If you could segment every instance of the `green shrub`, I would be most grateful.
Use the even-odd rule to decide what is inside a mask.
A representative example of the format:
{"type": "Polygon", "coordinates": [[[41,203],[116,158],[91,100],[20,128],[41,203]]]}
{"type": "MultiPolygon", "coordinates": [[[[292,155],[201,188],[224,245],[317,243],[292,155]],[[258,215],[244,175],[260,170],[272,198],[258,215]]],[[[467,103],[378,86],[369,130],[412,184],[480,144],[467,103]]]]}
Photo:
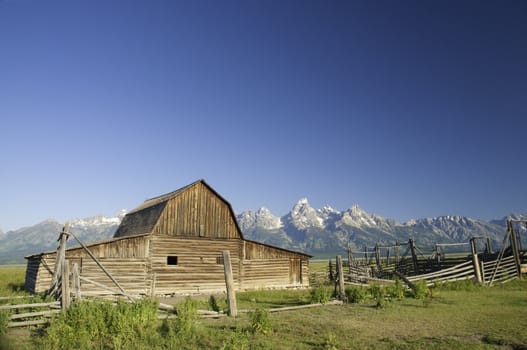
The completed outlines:
{"type": "Polygon", "coordinates": [[[425,280],[417,280],[413,285],[412,291],[414,298],[419,299],[424,299],[430,295],[430,291],[425,280]]]}
{"type": "Polygon", "coordinates": [[[325,334],[325,339],[323,349],[330,350],[337,350],[338,348],[338,342],[336,334],[330,331],[325,334]]]}
{"type": "Polygon", "coordinates": [[[265,334],[269,333],[272,329],[268,310],[260,308],[257,308],[254,312],[249,313],[251,331],[254,333],[260,333],[265,334]]]}
{"type": "Polygon", "coordinates": [[[226,298],[221,298],[217,299],[214,295],[211,295],[208,302],[208,305],[211,310],[222,313],[227,311],[228,307],[226,298]]]}
{"type": "Polygon", "coordinates": [[[396,279],[394,284],[390,285],[386,288],[386,293],[391,297],[400,300],[404,298],[405,296],[406,288],[404,284],[402,283],[400,279],[396,279]]]}
{"type": "Polygon", "coordinates": [[[171,347],[173,347],[179,344],[192,341],[196,336],[196,321],[198,317],[197,308],[197,304],[189,297],[176,307],[177,311],[177,318],[171,320],[165,319],[162,326],[162,333],[171,347]]]}
{"type": "Polygon", "coordinates": [[[235,332],[230,333],[226,341],[224,341],[220,349],[221,350],[245,350],[250,348],[249,336],[246,332],[236,329],[235,332]]]}
{"type": "Polygon", "coordinates": [[[318,286],[320,287],[312,288],[310,292],[311,303],[319,303],[324,304],[328,302],[330,300],[331,296],[331,289],[328,288],[323,286],[318,286]]]}
{"type": "Polygon", "coordinates": [[[120,301],[115,305],[107,301],[84,301],[75,303],[65,312],[60,314],[50,325],[46,331],[46,335],[42,340],[42,349],[70,349],[74,348],[83,349],[100,348],[123,349],[137,349],[146,344],[154,344],[159,342],[157,328],[157,304],[149,299],[132,303],[120,301]]]}
{"type": "Polygon", "coordinates": [[[353,303],[362,303],[368,299],[368,291],[366,288],[360,287],[353,287],[349,288],[346,288],[345,291],[348,302],[353,303]]]}
{"type": "Polygon", "coordinates": [[[0,336],[6,333],[7,332],[7,328],[10,318],[10,312],[6,310],[0,310],[0,336]]]}
{"type": "Polygon", "coordinates": [[[373,284],[369,289],[371,295],[376,302],[376,307],[379,308],[383,308],[385,307],[387,302],[384,288],[377,284],[373,284]]]}

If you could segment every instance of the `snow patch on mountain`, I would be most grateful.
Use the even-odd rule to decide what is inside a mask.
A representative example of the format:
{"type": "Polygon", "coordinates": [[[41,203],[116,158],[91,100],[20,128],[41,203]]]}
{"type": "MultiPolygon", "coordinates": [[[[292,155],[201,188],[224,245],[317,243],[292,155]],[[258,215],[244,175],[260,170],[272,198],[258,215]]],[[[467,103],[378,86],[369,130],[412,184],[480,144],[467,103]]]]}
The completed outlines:
{"type": "Polygon", "coordinates": [[[322,228],[324,223],[324,219],[318,215],[317,210],[311,207],[307,199],[308,198],[302,198],[295,204],[289,214],[283,217],[283,220],[288,224],[293,226],[299,230],[304,230],[311,227],[322,228]]]}
{"type": "Polygon", "coordinates": [[[116,216],[112,217],[101,215],[85,218],[77,218],[69,221],[71,227],[79,228],[108,226],[119,225],[123,218],[126,214],[126,210],[122,209],[124,210],[119,211],[116,216]]]}
{"type": "Polygon", "coordinates": [[[262,207],[256,211],[248,210],[243,212],[237,216],[237,219],[241,229],[243,232],[251,230],[258,228],[269,230],[274,230],[283,227],[283,225],[280,217],[273,215],[270,210],[264,207],[262,207]]]}

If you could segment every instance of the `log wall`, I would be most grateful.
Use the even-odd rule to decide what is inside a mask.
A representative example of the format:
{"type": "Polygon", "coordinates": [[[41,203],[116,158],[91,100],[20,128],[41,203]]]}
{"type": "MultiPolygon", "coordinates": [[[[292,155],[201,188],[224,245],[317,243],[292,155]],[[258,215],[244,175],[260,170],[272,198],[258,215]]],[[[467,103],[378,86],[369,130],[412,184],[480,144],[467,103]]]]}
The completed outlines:
{"type": "MultiPolygon", "coordinates": [[[[144,294],[149,295],[153,293],[157,295],[216,292],[225,292],[225,284],[222,253],[225,249],[230,251],[235,290],[309,286],[309,273],[308,256],[254,242],[236,239],[183,238],[164,235],[121,238],[90,245],[89,249],[126,292],[135,295],[144,294]]],[[[26,290],[35,293],[44,292],[50,288],[55,262],[56,252],[28,257],[26,277],[26,290]]],[[[78,264],[80,276],[117,290],[118,288],[82,247],[75,247],[66,250],[66,257],[72,269],[73,262],[78,264]]],[[[81,288],[83,294],[91,295],[110,294],[110,292],[83,280],[81,288]]]]}
{"type": "Polygon", "coordinates": [[[302,254],[271,246],[251,241],[244,241],[244,258],[242,267],[243,277],[243,289],[258,289],[300,286],[305,287],[309,286],[309,272],[308,257],[302,254]]]}
{"type": "Polygon", "coordinates": [[[176,238],[169,236],[153,236],[151,243],[151,268],[149,272],[149,277],[155,276],[155,294],[195,293],[202,292],[224,292],[226,288],[223,266],[222,251],[229,250],[231,254],[231,260],[235,289],[240,288],[240,248],[242,243],[241,239],[208,239],[176,238]],[[168,256],[177,258],[177,265],[169,265],[167,261],[168,256]]]}
{"type": "MultiPolygon", "coordinates": [[[[102,258],[98,260],[128,294],[136,295],[140,295],[149,293],[150,284],[147,281],[147,276],[146,272],[148,263],[146,259],[128,258],[102,258]]],[[[91,258],[82,258],[79,265],[80,275],[85,278],[102,284],[116,291],[120,290],[91,258]]],[[[82,281],[81,286],[82,295],[97,295],[112,294],[111,291],[102,289],[96,285],[88,282],[82,281]]],[[[72,260],[70,265],[74,262],[80,262],[72,260]]]]}
{"type": "Polygon", "coordinates": [[[51,254],[45,254],[33,256],[29,258],[28,257],[25,280],[25,289],[31,293],[41,293],[46,291],[50,288],[55,264],[55,253],[51,254]]]}
{"type": "MultiPolygon", "coordinates": [[[[98,258],[120,258],[143,259],[147,258],[149,253],[149,245],[150,239],[149,235],[142,235],[140,236],[119,238],[111,240],[95,243],[88,246],[89,250],[98,258]]],[[[67,250],[66,257],[68,259],[86,257],[89,256],[82,247],[72,247],[67,250]]]]}

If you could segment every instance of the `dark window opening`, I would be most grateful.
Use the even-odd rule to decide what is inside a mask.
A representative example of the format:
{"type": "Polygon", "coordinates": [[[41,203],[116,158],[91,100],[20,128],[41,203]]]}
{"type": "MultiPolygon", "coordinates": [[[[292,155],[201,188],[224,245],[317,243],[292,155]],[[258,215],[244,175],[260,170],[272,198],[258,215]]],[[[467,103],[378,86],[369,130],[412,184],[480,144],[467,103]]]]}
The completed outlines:
{"type": "Polygon", "coordinates": [[[216,260],[216,264],[222,265],[224,264],[224,260],[222,255],[221,257],[217,257],[216,260]]]}
{"type": "Polygon", "coordinates": [[[178,257],[176,256],[167,256],[167,265],[178,265],[178,257]]]}

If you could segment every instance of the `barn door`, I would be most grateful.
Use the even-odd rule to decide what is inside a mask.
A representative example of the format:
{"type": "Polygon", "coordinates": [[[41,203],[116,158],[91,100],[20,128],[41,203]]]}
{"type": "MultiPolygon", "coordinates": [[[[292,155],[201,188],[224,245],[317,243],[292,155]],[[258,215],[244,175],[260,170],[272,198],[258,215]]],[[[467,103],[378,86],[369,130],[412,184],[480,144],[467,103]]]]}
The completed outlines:
{"type": "Polygon", "coordinates": [[[291,260],[290,258],[289,274],[290,278],[290,284],[294,285],[297,284],[301,284],[302,282],[301,267],[301,259],[296,258],[292,258],[291,260]]]}

